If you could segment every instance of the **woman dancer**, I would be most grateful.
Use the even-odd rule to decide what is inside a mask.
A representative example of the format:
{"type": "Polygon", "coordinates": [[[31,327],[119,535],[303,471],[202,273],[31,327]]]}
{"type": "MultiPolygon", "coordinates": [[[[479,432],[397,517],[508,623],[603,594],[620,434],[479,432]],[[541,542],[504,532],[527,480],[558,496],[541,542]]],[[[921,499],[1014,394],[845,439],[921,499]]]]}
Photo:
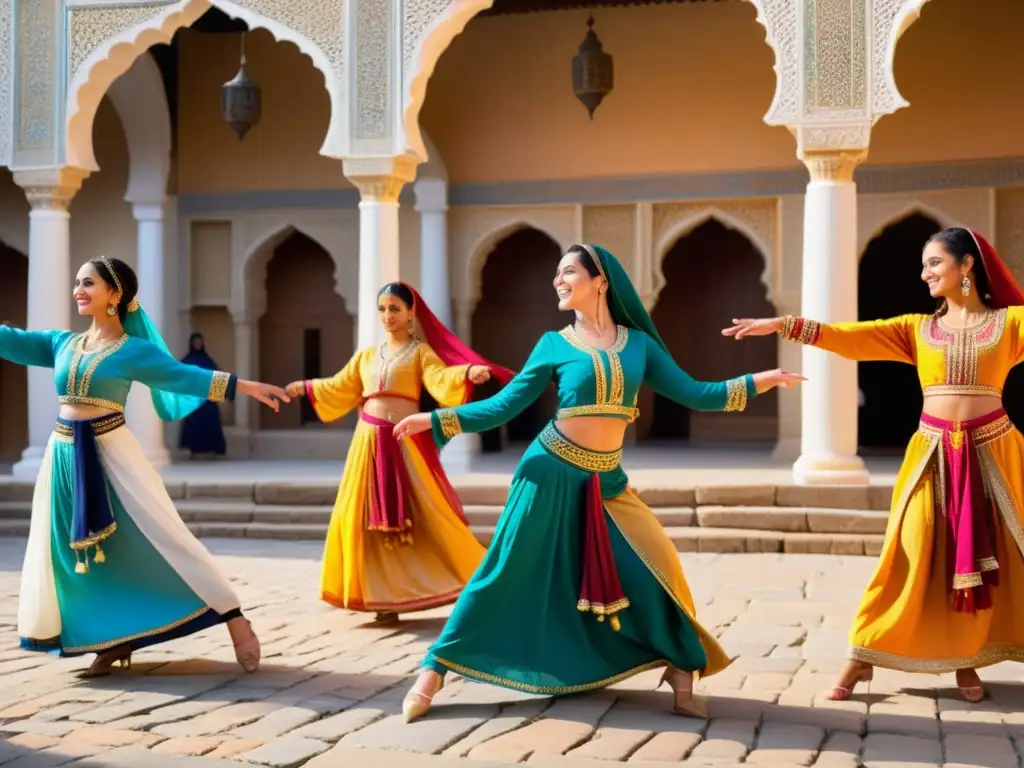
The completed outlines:
{"type": "Polygon", "coordinates": [[[229,582],[179,517],[158,472],[145,460],[140,445],[125,426],[124,407],[130,387],[135,380],[150,387],[153,404],[162,420],[180,419],[208,400],[232,398],[237,390],[278,410],[277,398],[288,399],[279,388],[185,365],[171,357],[162,339],[136,300],[138,285],[135,273],[123,261],[102,257],[81,266],[72,292],[80,315],[92,317],[92,325],[84,335],[63,331],[26,331],[0,326],[0,357],[21,365],[53,368],[60,405],[56,427],[45,452],[35,488],[29,537],[21,583],[18,622],[21,648],[73,656],[94,652],[98,654],[85,675],[105,675],[116,661],[128,667],[132,651],[226,621],[239,663],[249,673],[259,668],[260,646],[229,582]]]}
{"type": "Polygon", "coordinates": [[[975,669],[1006,660],[1024,661],[1024,530],[1020,516],[1024,506],[1024,439],[1007,418],[1001,403],[1002,386],[1011,367],[1024,359],[1024,294],[991,245],[979,233],[952,227],[934,235],[924,248],[922,278],[940,305],[934,315],[907,315],[881,321],[826,324],[795,317],[738,320],[722,333],[738,338],[779,333],[785,338],[858,360],[898,361],[917,366],[925,402],[918,431],[912,436],[896,481],[882,553],[851,629],[849,661],[829,696],[834,700],[848,700],[857,682],[870,682],[874,665],[911,672],[955,672],[961,696],[974,703],[986,695],[975,669]]]}
{"type": "Polygon", "coordinates": [[[711,634],[696,622],[694,604],[676,550],[649,508],[636,495],[619,463],[624,432],[637,415],[636,398],[641,383],[693,409],[739,411],[759,392],[796,384],[802,377],[776,370],[719,382],[696,382],[672,361],[620,262],[600,246],[576,245],[559,261],[554,282],[560,310],[576,312],[576,324],[542,336],[521,373],[499,394],[481,402],[408,417],[396,429],[402,438],[431,429],[441,445],[462,431],[481,432],[507,422],[537,398],[553,379],[557,385],[560,405],[554,419],[526,451],[513,477],[507,503],[483,562],[460,597],[440,637],[427,652],[419,678],[402,705],[407,722],[426,713],[448,669],[473,679],[538,694],[567,694],[603,687],[648,669],[667,666],[664,678],[675,691],[674,711],[686,712],[692,696],[692,672],[708,676],[725,668],[730,660],[711,634]]]}
{"type": "MultiPolygon", "coordinates": [[[[221,456],[226,455],[226,443],[220,417],[220,411],[217,403],[207,400],[199,408],[184,419],[181,430],[180,447],[190,452],[192,459],[202,455],[221,456]]],[[[190,351],[181,362],[212,371],[218,370],[216,364],[206,350],[202,333],[195,332],[190,336],[189,347],[190,351]]]]}
{"type": "Polygon", "coordinates": [[[473,384],[483,383],[492,376],[506,383],[514,374],[491,364],[466,347],[438,321],[419,295],[405,283],[391,283],[382,288],[378,296],[380,318],[388,337],[383,344],[361,350],[332,378],[293,382],[285,388],[291,397],[308,396],[321,421],[334,421],[358,406],[362,409],[344,469],[325,544],[320,593],[321,600],[349,610],[377,612],[377,621],[393,621],[399,613],[425,610],[454,602],[485,552],[470,531],[460,503],[441,466],[437,449],[430,440],[420,439],[400,446],[392,435],[395,422],[418,409],[423,386],[442,406],[466,402],[473,384]]]}

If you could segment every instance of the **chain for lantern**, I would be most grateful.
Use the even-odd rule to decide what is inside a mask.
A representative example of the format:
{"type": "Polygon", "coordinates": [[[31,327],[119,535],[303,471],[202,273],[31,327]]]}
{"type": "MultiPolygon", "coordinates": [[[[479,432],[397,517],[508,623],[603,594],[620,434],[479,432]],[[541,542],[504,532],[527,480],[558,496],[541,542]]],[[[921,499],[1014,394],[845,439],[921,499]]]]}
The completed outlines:
{"type": "Polygon", "coordinates": [[[573,88],[576,96],[587,108],[592,121],[594,112],[606,96],[614,89],[614,70],[612,56],[604,52],[603,46],[593,29],[594,19],[591,14],[587,23],[588,31],[572,62],[573,88]]]}
{"type": "Polygon", "coordinates": [[[246,58],[245,53],[246,33],[242,32],[240,69],[234,78],[222,86],[222,117],[238,135],[241,142],[244,138],[247,132],[259,123],[261,116],[261,90],[248,76],[245,70],[246,58]]]}

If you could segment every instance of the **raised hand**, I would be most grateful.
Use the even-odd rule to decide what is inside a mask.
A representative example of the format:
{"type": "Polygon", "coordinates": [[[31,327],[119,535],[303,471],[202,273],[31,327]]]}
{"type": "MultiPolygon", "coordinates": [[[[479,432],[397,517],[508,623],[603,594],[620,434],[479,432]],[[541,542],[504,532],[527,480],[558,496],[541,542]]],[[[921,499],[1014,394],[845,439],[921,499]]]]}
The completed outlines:
{"type": "Polygon", "coordinates": [[[281,401],[287,403],[292,400],[285,390],[277,386],[259,382],[238,379],[236,385],[236,391],[256,399],[278,412],[281,401]]]}
{"type": "Polygon", "coordinates": [[[420,433],[431,429],[431,418],[429,413],[417,413],[404,418],[394,427],[393,434],[396,439],[400,439],[420,433]]]}
{"type": "Polygon", "coordinates": [[[753,374],[756,389],[759,394],[764,393],[776,387],[791,388],[806,380],[806,377],[799,374],[791,373],[781,369],[775,369],[753,374]]]}
{"type": "Polygon", "coordinates": [[[479,365],[472,365],[468,371],[468,377],[471,382],[475,384],[482,384],[488,381],[491,377],[490,368],[479,365]]]}
{"type": "Polygon", "coordinates": [[[751,318],[733,319],[731,327],[722,330],[722,336],[733,337],[738,340],[748,336],[763,336],[779,332],[782,328],[784,320],[780,317],[771,318],[749,319],[751,318]]]}
{"type": "Polygon", "coordinates": [[[301,380],[297,381],[294,381],[288,384],[284,389],[288,396],[295,398],[303,397],[305,394],[305,382],[301,380]]]}

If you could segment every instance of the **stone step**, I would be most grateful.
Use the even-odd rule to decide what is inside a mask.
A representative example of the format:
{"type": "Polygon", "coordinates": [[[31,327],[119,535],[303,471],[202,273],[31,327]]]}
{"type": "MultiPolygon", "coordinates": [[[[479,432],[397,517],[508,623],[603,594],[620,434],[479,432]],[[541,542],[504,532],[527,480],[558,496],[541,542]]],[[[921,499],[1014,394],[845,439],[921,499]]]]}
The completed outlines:
{"type": "MultiPolygon", "coordinates": [[[[709,506],[782,507],[888,511],[892,488],[885,486],[732,485],[688,487],[641,486],[636,487],[644,501],[653,508],[692,508],[709,506]]],[[[337,492],[337,480],[323,481],[260,482],[229,480],[221,482],[168,482],[166,488],[175,501],[250,503],[259,505],[320,507],[334,504],[337,492]]],[[[508,490],[507,481],[494,481],[486,484],[472,483],[457,479],[452,482],[464,506],[500,506],[504,504],[508,490]]],[[[31,501],[33,484],[5,477],[0,479],[0,502],[31,501]]]]}

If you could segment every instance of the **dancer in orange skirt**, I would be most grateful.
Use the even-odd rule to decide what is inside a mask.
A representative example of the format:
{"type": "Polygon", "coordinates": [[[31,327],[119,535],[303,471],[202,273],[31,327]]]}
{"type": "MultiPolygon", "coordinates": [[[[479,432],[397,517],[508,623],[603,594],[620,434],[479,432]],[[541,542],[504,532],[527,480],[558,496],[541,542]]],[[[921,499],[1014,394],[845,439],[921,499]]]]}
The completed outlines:
{"type": "Polygon", "coordinates": [[[442,407],[466,403],[473,386],[494,378],[505,383],[514,373],[489,363],[464,345],[438,321],[419,295],[405,283],[390,283],[380,291],[378,310],[388,338],[383,344],[361,350],[332,378],[292,382],[285,390],[293,397],[307,396],[323,422],[336,421],[357,406],[362,409],[348,454],[325,545],[320,592],[323,601],[351,610],[376,612],[378,621],[394,620],[401,613],[425,610],[454,602],[486,552],[470,531],[459,500],[442,469],[437,448],[428,436],[399,444],[393,436],[393,426],[405,416],[417,412],[423,386],[442,407]]]}
{"type": "Polygon", "coordinates": [[[1007,417],[1000,398],[1009,369],[1024,360],[1024,294],[996,251],[981,235],[962,228],[950,228],[934,235],[924,249],[922,278],[940,305],[933,315],[907,315],[883,321],[825,324],[802,318],[742,319],[722,333],[738,338],[772,333],[859,361],[897,361],[916,366],[923,390],[925,409],[897,477],[883,549],[874,575],[864,594],[850,636],[850,660],[830,694],[833,700],[849,699],[856,684],[872,680],[874,666],[914,672],[955,672],[961,696],[977,703],[986,695],[976,669],[1003,661],[1024,661],[1024,439],[1007,417]]]}

